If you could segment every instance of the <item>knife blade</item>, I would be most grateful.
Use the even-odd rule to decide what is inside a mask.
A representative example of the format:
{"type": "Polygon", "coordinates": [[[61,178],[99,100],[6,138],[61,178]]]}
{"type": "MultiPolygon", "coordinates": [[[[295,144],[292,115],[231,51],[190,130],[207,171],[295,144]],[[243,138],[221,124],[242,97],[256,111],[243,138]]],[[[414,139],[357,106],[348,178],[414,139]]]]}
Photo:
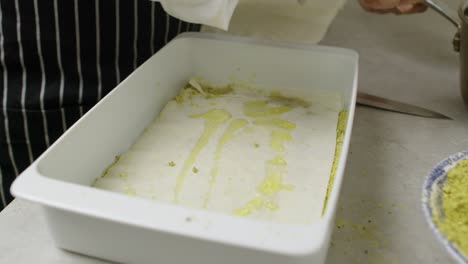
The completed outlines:
{"type": "Polygon", "coordinates": [[[357,97],[357,103],[360,105],[394,112],[411,115],[430,118],[442,119],[446,119],[453,120],[449,117],[431,110],[401,102],[380,97],[372,95],[366,93],[358,92],[357,97]]]}

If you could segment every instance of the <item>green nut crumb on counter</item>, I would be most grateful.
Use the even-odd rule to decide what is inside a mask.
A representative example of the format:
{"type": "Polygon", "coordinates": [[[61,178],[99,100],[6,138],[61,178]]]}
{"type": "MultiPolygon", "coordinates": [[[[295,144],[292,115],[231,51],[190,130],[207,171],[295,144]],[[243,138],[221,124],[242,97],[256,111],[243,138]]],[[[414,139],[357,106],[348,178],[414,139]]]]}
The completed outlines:
{"type": "Polygon", "coordinates": [[[174,161],[170,161],[169,163],[168,161],[168,166],[173,167],[177,166],[176,165],[174,161]]]}
{"type": "Polygon", "coordinates": [[[433,219],[436,224],[442,233],[445,234],[446,238],[458,248],[465,257],[468,257],[468,159],[458,161],[458,164],[447,173],[446,180],[442,189],[442,194],[441,201],[443,217],[437,217],[435,214],[433,219]]]}
{"type": "Polygon", "coordinates": [[[194,174],[198,173],[198,169],[195,167],[193,167],[192,171],[194,172],[192,173],[196,173],[194,174]]]}

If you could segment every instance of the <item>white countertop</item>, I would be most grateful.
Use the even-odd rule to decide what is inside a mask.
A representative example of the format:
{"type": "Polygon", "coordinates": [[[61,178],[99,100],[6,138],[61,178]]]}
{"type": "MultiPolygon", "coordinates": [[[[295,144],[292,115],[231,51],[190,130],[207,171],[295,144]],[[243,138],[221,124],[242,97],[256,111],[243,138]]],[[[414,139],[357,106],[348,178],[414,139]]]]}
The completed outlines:
{"type": "MultiPolygon", "coordinates": [[[[453,117],[453,121],[422,118],[393,113],[362,107],[357,108],[350,149],[333,238],[327,263],[451,263],[451,259],[434,237],[424,219],[420,201],[422,184],[427,173],[437,162],[449,155],[468,148],[468,108],[463,104],[458,86],[458,55],[452,51],[451,42],[455,30],[450,24],[432,12],[421,15],[398,17],[391,15],[382,16],[366,14],[352,0],[335,20],[323,44],[356,49],[360,54],[360,90],[428,108],[453,117]]],[[[0,214],[0,263],[105,263],[98,260],[66,252],[55,248],[51,237],[47,231],[45,220],[39,207],[28,202],[16,200],[0,214]]],[[[459,1],[451,0],[452,6],[456,6],[459,1]]]]}

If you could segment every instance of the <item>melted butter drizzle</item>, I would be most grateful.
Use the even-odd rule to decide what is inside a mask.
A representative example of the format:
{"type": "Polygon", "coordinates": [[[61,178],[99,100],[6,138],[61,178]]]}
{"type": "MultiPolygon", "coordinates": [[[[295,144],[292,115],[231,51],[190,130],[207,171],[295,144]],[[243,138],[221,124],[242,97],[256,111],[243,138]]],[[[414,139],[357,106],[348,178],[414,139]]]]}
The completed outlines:
{"type": "Polygon", "coordinates": [[[244,103],[244,114],[249,117],[265,117],[277,115],[280,115],[287,112],[291,111],[291,108],[287,106],[280,106],[268,107],[268,102],[264,101],[250,101],[244,103]]]}
{"type": "Polygon", "coordinates": [[[271,119],[257,119],[253,121],[253,124],[258,126],[262,126],[274,128],[278,128],[288,130],[292,130],[296,128],[296,124],[292,122],[283,119],[277,118],[273,118],[271,119]]]}
{"type": "MultiPolygon", "coordinates": [[[[278,204],[273,200],[276,194],[283,190],[292,191],[295,186],[283,184],[283,177],[287,172],[287,163],[282,157],[278,155],[265,163],[266,176],[257,188],[257,193],[256,197],[250,200],[243,206],[234,210],[233,213],[239,216],[248,216],[254,212],[263,208],[271,211],[275,211],[279,209],[278,204]]],[[[284,142],[293,140],[290,132],[296,128],[296,124],[286,120],[276,117],[265,119],[267,117],[280,115],[293,110],[288,106],[268,107],[268,102],[262,101],[251,101],[244,103],[244,113],[246,116],[258,118],[253,121],[253,125],[263,126],[271,130],[270,137],[270,148],[277,153],[285,151],[284,142]]]]}
{"type": "Polygon", "coordinates": [[[209,188],[205,196],[203,204],[203,208],[207,208],[208,203],[210,199],[213,186],[216,181],[216,178],[218,174],[218,165],[221,154],[224,147],[228,142],[230,140],[236,135],[236,132],[248,126],[248,121],[244,119],[234,119],[229,125],[224,132],[220,138],[214,154],[214,165],[210,173],[209,188]]]}
{"type": "Polygon", "coordinates": [[[186,175],[194,163],[201,150],[205,147],[211,137],[221,125],[233,117],[230,113],[223,109],[213,109],[205,113],[196,115],[189,116],[195,118],[202,118],[204,121],[204,130],[202,134],[196,144],[193,148],[188,157],[185,161],[183,166],[177,178],[174,193],[174,203],[177,204],[179,203],[179,197],[183,184],[186,175]]]}

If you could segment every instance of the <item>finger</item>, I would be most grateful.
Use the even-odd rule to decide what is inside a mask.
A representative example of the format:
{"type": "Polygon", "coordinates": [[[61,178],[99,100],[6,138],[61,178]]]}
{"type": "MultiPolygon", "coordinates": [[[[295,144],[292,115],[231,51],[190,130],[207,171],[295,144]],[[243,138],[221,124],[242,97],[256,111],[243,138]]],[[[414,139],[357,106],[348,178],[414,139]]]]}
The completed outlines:
{"type": "Polygon", "coordinates": [[[399,5],[400,4],[400,0],[359,0],[359,2],[363,8],[370,11],[377,10],[390,10],[399,5]]]}
{"type": "Polygon", "coordinates": [[[426,2],[423,0],[400,0],[400,5],[410,4],[415,5],[419,4],[423,4],[426,2]]]}
{"type": "Polygon", "coordinates": [[[426,4],[420,3],[421,4],[416,4],[413,9],[413,11],[412,9],[413,13],[420,13],[425,12],[428,8],[426,4]]]}
{"type": "Polygon", "coordinates": [[[396,7],[396,8],[400,13],[404,14],[409,12],[414,8],[414,4],[402,4],[396,7]]]}
{"type": "Polygon", "coordinates": [[[401,15],[402,14],[408,14],[421,13],[427,10],[427,6],[424,4],[415,4],[411,6],[409,5],[402,5],[395,8],[394,13],[397,14],[401,15]]]}
{"type": "Polygon", "coordinates": [[[427,8],[425,4],[421,4],[425,1],[423,0],[360,0],[358,1],[364,10],[375,13],[382,14],[392,13],[399,14],[406,14],[424,12],[427,8]]]}
{"type": "Polygon", "coordinates": [[[387,14],[394,13],[395,11],[395,9],[373,9],[369,11],[377,14],[387,14]]]}
{"type": "Polygon", "coordinates": [[[367,2],[363,0],[359,0],[359,2],[360,6],[366,11],[373,12],[375,11],[371,8],[371,6],[367,4],[367,2]]]}
{"type": "Polygon", "coordinates": [[[358,2],[365,11],[379,14],[383,14],[394,13],[394,8],[387,8],[383,9],[381,8],[377,8],[372,4],[370,4],[375,2],[375,0],[359,0],[358,2]]]}

